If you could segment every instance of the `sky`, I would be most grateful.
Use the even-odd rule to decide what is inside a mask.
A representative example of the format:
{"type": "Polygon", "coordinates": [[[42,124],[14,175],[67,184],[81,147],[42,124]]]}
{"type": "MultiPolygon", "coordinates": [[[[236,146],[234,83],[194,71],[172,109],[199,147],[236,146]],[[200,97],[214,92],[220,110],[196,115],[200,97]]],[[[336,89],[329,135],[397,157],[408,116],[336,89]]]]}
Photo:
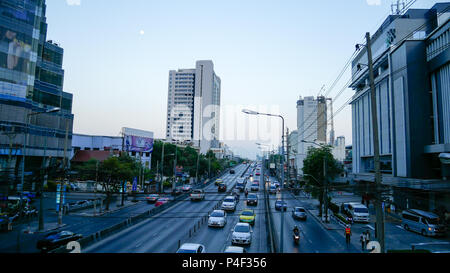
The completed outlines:
{"type": "MultiPolygon", "coordinates": [[[[355,50],[355,44],[364,42],[364,36],[367,31],[373,34],[391,11],[391,0],[317,0],[313,1],[297,0],[118,0],[47,0],[46,14],[48,26],[47,39],[58,43],[64,50],[64,91],[73,94],[74,133],[98,135],[118,136],[122,127],[130,127],[154,132],[155,138],[164,138],[167,112],[168,72],[182,68],[194,68],[196,60],[212,60],[216,74],[221,78],[221,96],[222,118],[221,136],[237,155],[253,158],[259,151],[255,141],[271,146],[281,143],[279,119],[247,116],[241,112],[242,107],[282,115],[285,119],[285,125],[291,132],[297,128],[296,102],[300,96],[317,96],[322,87],[333,98],[345,85],[351,76],[348,69],[334,89],[329,89],[355,50]],[[238,127],[249,131],[241,138],[229,133],[238,127]],[[245,120],[248,126],[233,124],[245,120]],[[261,132],[253,136],[254,131],[261,132]]],[[[347,88],[334,103],[335,111],[342,106],[347,105],[334,119],[336,136],[345,136],[347,145],[352,143],[351,122],[351,106],[344,103],[355,93],[347,88]]],[[[429,8],[437,1],[417,0],[412,8],[429,8]]]]}

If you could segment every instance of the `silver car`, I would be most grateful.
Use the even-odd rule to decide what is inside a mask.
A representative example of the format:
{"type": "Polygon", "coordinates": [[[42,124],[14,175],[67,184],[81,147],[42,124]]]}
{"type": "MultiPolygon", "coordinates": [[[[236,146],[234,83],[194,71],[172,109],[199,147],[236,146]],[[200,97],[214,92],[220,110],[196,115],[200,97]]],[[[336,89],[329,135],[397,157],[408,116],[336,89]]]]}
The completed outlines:
{"type": "Polygon", "coordinates": [[[307,218],[306,210],[302,207],[295,207],[292,212],[292,215],[294,219],[297,219],[306,220],[307,218]]]}

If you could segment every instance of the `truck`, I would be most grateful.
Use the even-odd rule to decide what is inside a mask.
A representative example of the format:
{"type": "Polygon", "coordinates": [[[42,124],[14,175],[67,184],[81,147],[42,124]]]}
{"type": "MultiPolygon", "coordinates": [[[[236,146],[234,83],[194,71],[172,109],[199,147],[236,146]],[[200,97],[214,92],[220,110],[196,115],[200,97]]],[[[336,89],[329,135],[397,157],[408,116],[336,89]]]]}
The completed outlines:
{"type": "Polygon", "coordinates": [[[198,200],[196,201],[204,200],[205,196],[205,194],[204,190],[198,189],[196,189],[192,191],[190,195],[190,200],[193,201],[198,200]]]}

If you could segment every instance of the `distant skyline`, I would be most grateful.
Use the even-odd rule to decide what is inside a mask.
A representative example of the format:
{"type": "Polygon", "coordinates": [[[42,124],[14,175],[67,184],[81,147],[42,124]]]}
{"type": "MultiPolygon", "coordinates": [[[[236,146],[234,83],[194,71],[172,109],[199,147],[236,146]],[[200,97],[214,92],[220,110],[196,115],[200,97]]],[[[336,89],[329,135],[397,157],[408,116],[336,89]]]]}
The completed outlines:
{"type": "MultiPolygon", "coordinates": [[[[128,127],[153,131],[156,138],[164,138],[165,134],[168,81],[169,71],[191,66],[198,60],[212,60],[216,72],[222,79],[221,106],[239,110],[237,106],[276,109],[286,118],[286,126],[292,131],[296,129],[296,102],[300,96],[316,96],[323,85],[328,89],[354,51],[356,43],[363,43],[365,32],[374,33],[391,11],[391,1],[386,0],[316,1],[276,1],[258,0],[238,1],[128,0],[47,0],[47,21],[49,25],[47,39],[59,43],[64,49],[64,91],[73,93],[74,133],[118,136],[122,127],[128,127]]],[[[352,143],[350,104],[335,118],[335,136],[345,136],[347,145],[352,143]]],[[[225,139],[234,151],[239,150],[240,155],[254,158],[259,151],[254,143],[258,140],[236,141],[225,139]]],[[[351,72],[347,71],[328,97],[334,97],[350,78],[351,72]]],[[[354,92],[348,88],[335,103],[334,110],[339,109],[354,92]]],[[[411,8],[429,8],[438,1],[418,0],[411,8]]],[[[272,137],[266,141],[270,145],[276,145],[281,141],[272,137]]],[[[270,130],[274,135],[279,135],[280,128],[271,125],[270,130]]],[[[264,119],[260,117],[261,131],[267,130],[264,119]]],[[[238,120],[248,117],[241,113],[234,113],[238,120]]]]}

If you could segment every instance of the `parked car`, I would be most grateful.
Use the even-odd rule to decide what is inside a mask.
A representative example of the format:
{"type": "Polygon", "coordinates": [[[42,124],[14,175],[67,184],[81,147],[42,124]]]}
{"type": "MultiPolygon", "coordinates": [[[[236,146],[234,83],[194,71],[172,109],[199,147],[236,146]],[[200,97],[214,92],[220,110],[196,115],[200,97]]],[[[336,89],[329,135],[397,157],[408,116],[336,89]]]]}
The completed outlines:
{"type": "Polygon", "coordinates": [[[246,209],[242,211],[239,217],[239,221],[241,222],[248,223],[253,226],[255,223],[256,214],[255,214],[254,210],[248,209],[246,209]]]}
{"type": "Polygon", "coordinates": [[[243,244],[250,245],[252,240],[252,234],[253,232],[251,226],[247,223],[237,223],[233,229],[232,232],[232,239],[231,241],[232,245],[239,244],[243,244]]]}
{"type": "Polygon", "coordinates": [[[275,203],[275,209],[278,210],[282,210],[286,211],[287,209],[287,203],[285,201],[281,200],[277,200],[275,203]]]}
{"type": "Polygon", "coordinates": [[[226,184],[222,183],[218,185],[218,192],[226,192],[227,188],[226,184]]]}
{"type": "Polygon", "coordinates": [[[205,194],[204,190],[200,189],[196,189],[191,192],[189,197],[191,201],[195,201],[198,200],[196,201],[204,200],[205,196],[205,194]]]}
{"type": "Polygon", "coordinates": [[[422,234],[424,236],[445,236],[447,230],[446,229],[445,225],[443,225],[440,218],[435,214],[431,212],[415,209],[409,209],[411,210],[406,210],[402,212],[402,225],[405,230],[412,231],[422,234]]]}
{"type": "Polygon", "coordinates": [[[215,210],[209,215],[208,222],[208,226],[213,227],[223,227],[226,225],[227,221],[227,216],[225,211],[223,210],[215,210]]]}
{"type": "Polygon", "coordinates": [[[189,243],[185,243],[178,249],[176,253],[205,253],[206,251],[206,250],[205,246],[201,244],[189,243]]]}
{"type": "Polygon", "coordinates": [[[36,247],[43,252],[47,252],[47,251],[55,249],[65,245],[69,242],[72,241],[76,241],[84,237],[80,234],[76,234],[70,231],[55,231],[50,233],[49,233],[42,239],[38,240],[36,247]]]}
{"type": "Polygon", "coordinates": [[[370,216],[368,208],[364,205],[359,203],[348,203],[348,211],[349,211],[354,222],[364,222],[368,223],[370,219],[370,216]]]}
{"type": "Polygon", "coordinates": [[[224,253],[247,253],[247,252],[243,247],[235,246],[228,246],[224,251],[224,253]]]}
{"type": "Polygon", "coordinates": [[[156,201],[155,206],[156,207],[160,206],[169,202],[170,200],[170,199],[166,197],[161,197],[163,198],[160,198],[156,201]]]}
{"type": "Polygon", "coordinates": [[[249,206],[254,205],[252,206],[257,206],[258,202],[258,198],[256,194],[253,194],[249,193],[247,197],[247,205],[249,206]]]}
{"type": "Polygon", "coordinates": [[[157,198],[160,198],[159,194],[150,194],[150,195],[146,197],[147,203],[157,203],[155,202],[159,199],[157,198]]]}
{"type": "Polygon", "coordinates": [[[292,212],[292,215],[294,219],[296,219],[307,220],[307,216],[305,208],[301,207],[295,207],[292,212]]]}

